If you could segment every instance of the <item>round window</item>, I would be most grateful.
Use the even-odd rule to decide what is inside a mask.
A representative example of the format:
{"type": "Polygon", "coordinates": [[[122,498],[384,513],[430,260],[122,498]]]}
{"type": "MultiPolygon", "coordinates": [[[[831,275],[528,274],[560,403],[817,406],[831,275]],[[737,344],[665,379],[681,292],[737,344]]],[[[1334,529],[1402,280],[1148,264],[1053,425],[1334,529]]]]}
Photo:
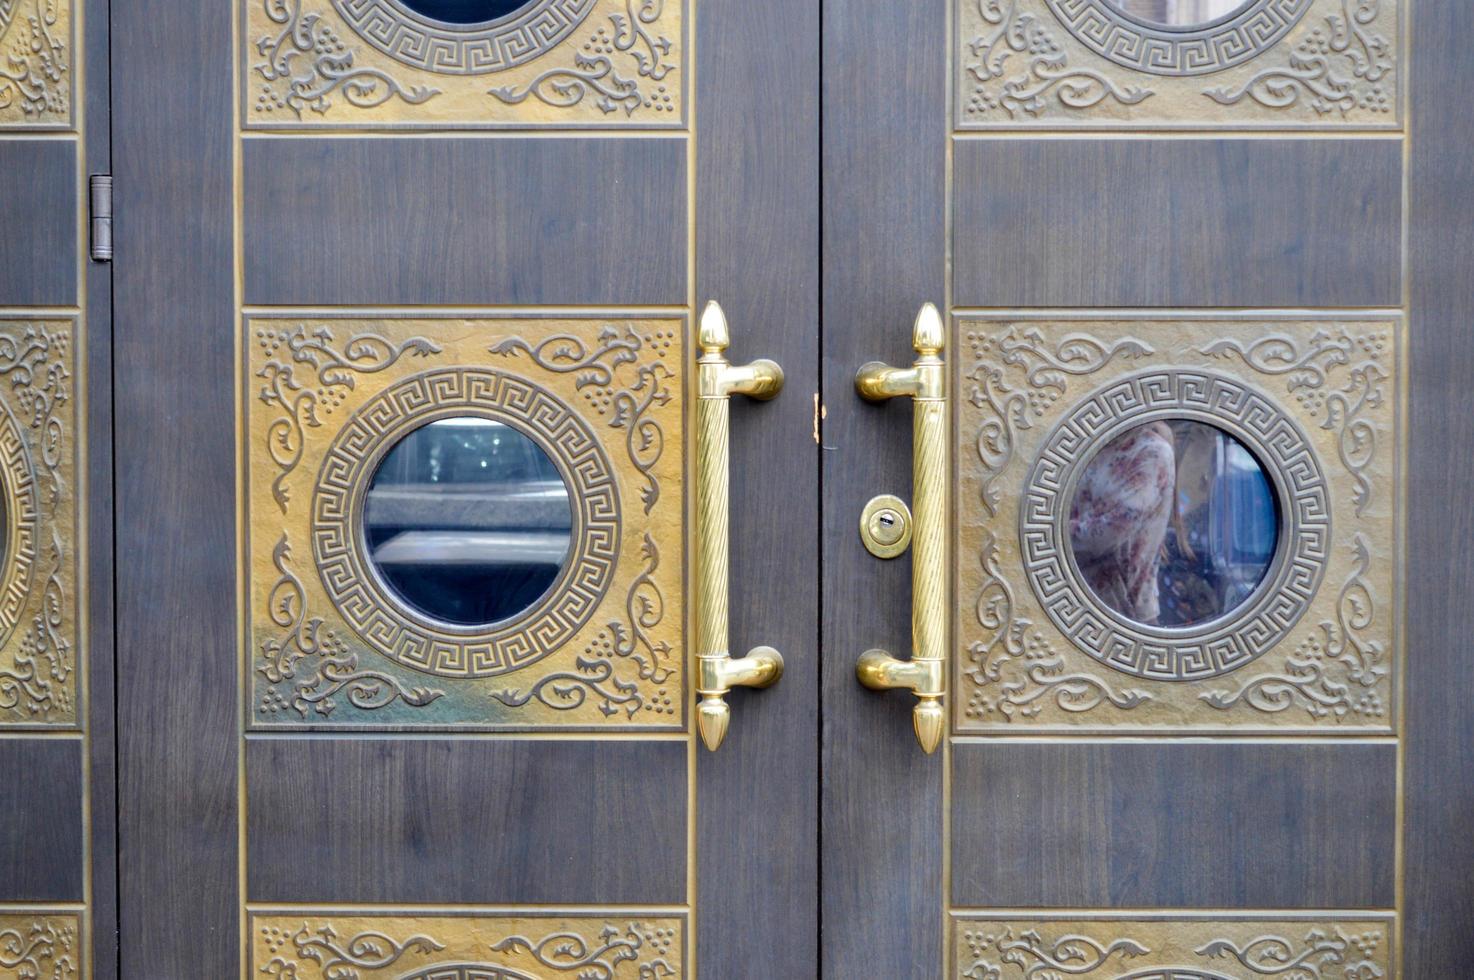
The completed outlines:
{"type": "Polygon", "coordinates": [[[1175,419],[1144,423],[1118,434],[1088,461],[1075,486],[1068,518],[1070,549],[1080,577],[1100,602],[1134,624],[1168,628],[1191,628],[1234,612],[1258,592],[1274,561],[1281,524],[1276,495],[1262,464],[1242,442],[1218,427],[1195,420],[1175,419]]]}
{"type": "Polygon", "coordinates": [[[1183,29],[1199,29],[1234,14],[1249,6],[1254,0],[1108,0],[1112,5],[1136,20],[1159,27],[1183,29]]]}
{"type": "Polygon", "coordinates": [[[462,25],[480,25],[509,15],[529,5],[530,0],[399,0],[409,10],[428,18],[449,24],[462,25]]]}
{"type": "Polygon", "coordinates": [[[515,427],[485,417],[466,415],[437,420],[409,432],[391,448],[377,468],[367,489],[363,531],[370,562],[391,593],[422,616],[458,627],[487,627],[508,620],[536,605],[558,581],[570,554],[573,519],[569,490],[557,466],[541,446],[515,427]]]}

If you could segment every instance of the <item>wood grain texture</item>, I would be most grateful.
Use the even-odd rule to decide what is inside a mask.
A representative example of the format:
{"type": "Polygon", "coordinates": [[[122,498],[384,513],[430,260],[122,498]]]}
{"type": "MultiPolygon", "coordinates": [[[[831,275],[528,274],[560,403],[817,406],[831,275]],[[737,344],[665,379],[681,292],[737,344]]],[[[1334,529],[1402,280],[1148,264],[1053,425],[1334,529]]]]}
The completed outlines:
{"type": "Polygon", "coordinates": [[[0,741],[0,787],[6,787],[5,799],[0,804],[0,902],[80,902],[83,898],[82,742],[75,739],[6,738],[0,741]]]}
{"type": "Polygon", "coordinates": [[[121,975],[132,977],[227,977],[239,974],[237,847],[238,642],[236,610],[233,338],[231,5],[185,4],[164,15],[140,0],[117,0],[113,7],[114,168],[116,223],[115,300],[115,452],[116,545],[119,556],[117,607],[121,975]]]}
{"type": "Polygon", "coordinates": [[[1474,629],[1474,551],[1474,387],[1469,380],[1474,357],[1474,168],[1469,151],[1471,128],[1464,94],[1474,78],[1467,42],[1474,30],[1474,5],[1420,3],[1415,6],[1409,223],[1411,350],[1407,637],[1404,975],[1412,980],[1468,975],[1474,954],[1474,842],[1467,829],[1474,810],[1474,663],[1467,648],[1474,629]]]}
{"type": "Polygon", "coordinates": [[[798,977],[818,975],[818,606],[817,448],[812,437],[813,394],[818,391],[818,0],[752,0],[702,6],[697,23],[697,301],[720,300],[732,325],[734,362],[771,356],[786,373],[783,393],[767,404],[736,398],[731,405],[731,642],[737,655],[757,644],[774,645],[786,656],[785,676],[773,689],[733,692],[731,731],[717,754],[697,750],[698,973],[702,976],[798,977]]]}
{"type": "MultiPolygon", "coordinates": [[[[116,743],[114,673],[113,437],[112,263],[88,263],[85,271],[86,309],[81,327],[86,368],[85,416],[80,420],[86,431],[86,466],[87,591],[84,597],[87,625],[84,655],[86,664],[84,703],[90,756],[91,911],[89,964],[91,980],[113,980],[118,976],[116,743]]],[[[90,174],[111,172],[110,0],[88,0],[85,10],[85,171],[90,174]]]]}
{"type": "Polygon", "coordinates": [[[16,138],[0,140],[0,227],[7,231],[0,239],[0,306],[71,306],[77,302],[77,269],[75,258],[78,245],[76,145],[69,141],[16,138]]]}
{"type": "Polygon", "coordinates": [[[1152,744],[1112,742],[1020,743],[996,741],[955,745],[952,805],[953,902],[976,907],[1335,909],[1388,908],[1394,904],[1395,746],[1389,744],[1285,743],[1152,744]]]}
{"type": "Polygon", "coordinates": [[[1395,306],[1401,303],[1401,143],[1390,140],[1071,140],[959,140],[955,161],[955,304],[960,307],[1227,306],[1246,307],[1395,306]]]}
{"type": "Polygon", "coordinates": [[[684,904],[686,882],[685,743],[675,741],[623,741],[411,740],[388,738],[311,739],[272,737],[247,741],[248,901],[305,903],[684,904]]]}
{"type": "Polygon", "coordinates": [[[246,304],[331,304],[680,305],[686,301],[686,155],[680,139],[596,139],[246,140],[243,151],[245,298],[246,304]]]}
{"type": "Polygon", "coordinates": [[[868,647],[883,646],[900,656],[910,654],[910,559],[882,562],[865,553],[856,529],[863,503],[879,491],[909,495],[912,448],[910,404],[866,405],[854,394],[853,373],[866,360],[911,363],[910,326],[923,301],[943,302],[945,259],[946,58],[916,56],[945,50],[946,1],[828,0],[824,5],[823,204],[823,391],[828,413],[823,435],[822,639],[823,645],[822,948],[824,977],[936,977],[942,948],[942,754],[924,757],[911,730],[911,695],[878,695],[861,689],[854,676],[855,660],[868,647]]]}

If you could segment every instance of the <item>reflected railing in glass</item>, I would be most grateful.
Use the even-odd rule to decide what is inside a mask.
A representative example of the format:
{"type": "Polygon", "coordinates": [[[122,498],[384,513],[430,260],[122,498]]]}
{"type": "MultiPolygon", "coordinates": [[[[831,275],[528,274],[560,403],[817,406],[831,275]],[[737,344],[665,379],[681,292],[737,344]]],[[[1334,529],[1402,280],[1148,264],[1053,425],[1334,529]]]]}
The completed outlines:
{"type": "Polygon", "coordinates": [[[512,618],[536,605],[553,587],[567,564],[574,517],[567,484],[553,461],[539,444],[513,426],[481,416],[458,416],[432,422],[405,435],[384,457],[368,488],[363,533],[372,565],[388,589],[411,609],[435,621],[462,628],[490,626],[512,618]]]}

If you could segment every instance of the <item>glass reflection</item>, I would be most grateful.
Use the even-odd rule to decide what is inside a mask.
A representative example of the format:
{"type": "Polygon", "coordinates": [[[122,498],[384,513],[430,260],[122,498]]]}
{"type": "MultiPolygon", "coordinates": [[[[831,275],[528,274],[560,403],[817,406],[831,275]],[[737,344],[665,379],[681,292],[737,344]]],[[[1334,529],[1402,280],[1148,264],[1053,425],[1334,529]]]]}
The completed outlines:
{"type": "Polygon", "coordinates": [[[435,421],[406,435],[384,458],[369,487],[365,511],[365,536],[373,564],[389,587],[410,606],[435,619],[460,626],[488,625],[510,618],[536,603],[556,581],[571,549],[572,514],[569,491],[555,465],[540,446],[517,429],[489,419],[466,416],[435,421]]]}
{"type": "Polygon", "coordinates": [[[1135,623],[1168,627],[1189,627],[1229,613],[1248,599],[1265,576],[1273,559],[1279,528],[1278,507],[1268,479],[1260,463],[1240,441],[1214,426],[1188,419],[1152,422],[1127,430],[1107,444],[1087,465],[1076,487],[1070,513],[1070,538],[1076,564],[1089,587],[1103,603],[1135,623]]]}
{"type": "Polygon", "coordinates": [[[479,24],[500,18],[528,5],[529,0],[400,0],[410,10],[432,19],[451,24],[479,24]]]}
{"type": "Polygon", "coordinates": [[[1150,23],[1173,28],[1188,28],[1204,26],[1248,6],[1252,0],[1108,0],[1111,4],[1136,19],[1150,23]]]}

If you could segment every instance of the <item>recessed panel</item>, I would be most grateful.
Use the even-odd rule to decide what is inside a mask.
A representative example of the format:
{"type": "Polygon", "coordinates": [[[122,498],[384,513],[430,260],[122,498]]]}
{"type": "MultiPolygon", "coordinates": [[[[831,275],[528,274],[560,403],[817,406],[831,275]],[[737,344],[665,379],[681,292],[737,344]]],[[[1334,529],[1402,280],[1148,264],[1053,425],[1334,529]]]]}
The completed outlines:
{"type": "Polygon", "coordinates": [[[63,129],[71,127],[73,118],[73,62],[76,56],[71,0],[5,0],[0,6],[0,131],[11,129],[63,129]]]}
{"type": "Polygon", "coordinates": [[[249,550],[246,578],[250,726],[263,729],[327,727],[632,730],[682,730],[685,704],[683,416],[684,320],[653,318],[338,318],[273,316],[247,318],[243,410],[249,550]]]}
{"type": "Polygon", "coordinates": [[[1033,128],[1397,129],[1401,126],[1404,65],[1400,0],[1175,0],[958,0],[957,126],[966,130],[1033,128]]]}
{"type": "Polygon", "coordinates": [[[71,306],[77,302],[78,208],[81,204],[77,186],[77,147],[70,139],[0,139],[0,226],[10,231],[0,239],[0,306],[71,306]]]}
{"type": "Polygon", "coordinates": [[[1068,975],[1095,980],[1247,980],[1265,976],[1307,978],[1377,978],[1393,976],[1393,916],[1342,912],[1229,916],[1209,914],[1161,913],[1041,913],[1004,915],[970,911],[953,914],[951,950],[957,980],[1031,980],[1068,975]]]}
{"type": "Polygon", "coordinates": [[[370,914],[309,908],[289,911],[252,912],[250,916],[250,974],[310,980],[334,980],[351,977],[357,980],[535,980],[564,976],[586,980],[674,980],[687,976],[687,917],[682,911],[604,909],[597,913],[546,910],[497,912],[418,910],[370,914]]]}
{"type": "Polygon", "coordinates": [[[616,127],[675,128],[684,127],[687,57],[683,0],[367,0],[240,0],[244,29],[240,58],[243,126],[248,129],[616,127]]]}
{"type": "Polygon", "coordinates": [[[0,738],[0,806],[0,905],[21,902],[82,902],[85,892],[83,797],[83,742],[72,738],[0,738]]]}
{"type": "Polygon", "coordinates": [[[78,590],[81,579],[78,531],[81,494],[78,482],[80,392],[76,321],[74,317],[23,317],[0,314],[0,493],[3,497],[3,551],[0,555],[0,728],[78,728],[80,716],[78,590]]]}
{"type": "Polygon", "coordinates": [[[1397,320],[1147,318],[1110,320],[1052,318],[963,318],[954,359],[959,407],[958,584],[956,723],[960,731],[1099,730],[1390,732],[1394,727],[1401,548],[1399,530],[1401,331],[1397,320]]]}

